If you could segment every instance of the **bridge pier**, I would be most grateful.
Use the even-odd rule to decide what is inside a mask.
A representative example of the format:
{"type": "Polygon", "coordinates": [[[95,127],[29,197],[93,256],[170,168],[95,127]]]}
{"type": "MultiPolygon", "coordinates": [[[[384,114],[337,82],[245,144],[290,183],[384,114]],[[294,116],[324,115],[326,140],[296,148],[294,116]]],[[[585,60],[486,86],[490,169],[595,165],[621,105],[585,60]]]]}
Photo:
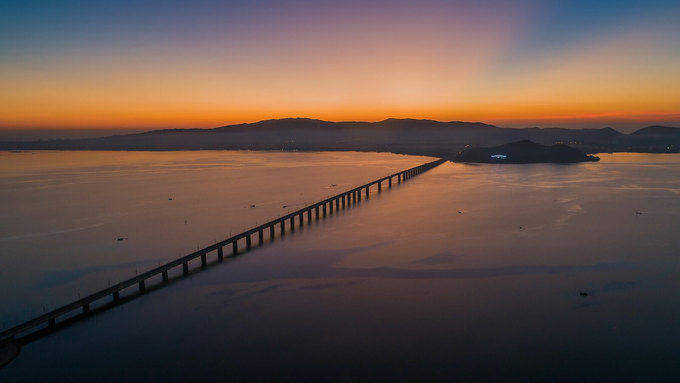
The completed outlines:
{"type": "Polygon", "coordinates": [[[388,179],[388,188],[391,188],[392,186],[392,177],[391,175],[388,179]]]}
{"type": "Polygon", "coordinates": [[[340,200],[338,199],[342,199],[342,206],[344,209],[345,205],[344,197],[345,197],[344,195],[340,197],[335,199],[335,204],[336,210],[339,210],[340,208],[340,200]]]}
{"type": "Polygon", "coordinates": [[[89,304],[85,304],[82,306],[82,310],[83,314],[88,314],[90,311],[90,306],[89,304]]]}
{"type": "Polygon", "coordinates": [[[302,227],[304,226],[304,213],[300,213],[298,217],[299,217],[299,226],[302,227]]]}
{"type": "Polygon", "coordinates": [[[223,259],[223,246],[219,246],[217,250],[218,254],[218,261],[222,261],[223,259]]]}
{"type": "Polygon", "coordinates": [[[164,284],[168,283],[168,271],[166,270],[165,269],[162,273],[162,280],[164,284]]]}
{"type": "Polygon", "coordinates": [[[343,194],[341,197],[342,201],[342,208],[344,209],[346,204],[345,200],[347,196],[347,194],[343,194]]]}
{"type": "Polygon", "coordinates": [[[188,275],[188,262],[184,262],[183,265],[183,275],[188,275]]]}
{"type": "Polygon", "coordinates": [[[315,206],[315,214],[316,220],[319,220],[320,217],[319,216],[320,211],[319,210],[319,206],[317,206],[319,205],[315,206]]]}
{"type": "Polygon", "coordinates": [[[251,234],[247,234],[246,239],[246,250],[250,250],[251,248],[251,234]]]}
{"type": "Polygon", "coordinates": [[[356,190],[355,192],[357,195],[357,200],[360,201],[361,201],[361,189],[356,190]]]}
{"type": "Polygon", "coordinates": [[[377,185],[378,185],[378,193],[381,193],[381,190],[382,186],[381,185],[382,181],[379,181],[377,185]]]}
{"type": "Polygon", "coordinates": [[[370,186],[366,186],[365,191],[365,196],[368,200],[369,196],[370,190],[369,191],[370,186]]]}
{"type": "Polygon", "coordinates": [[[48,320],[48,326],[51,328],[55,326],[56,324],[55,318],[52,318],[48,320]]]}
{"type": "Polygon", "coordinates": [[[290,220],[290,226],[291,232],[294,231],[295,225],[294,221],[294,217],[291,217],[290,220]]]}
{"type": "Polygon", "coordinates": [[[201,266],[202,268],[206,268],[207,264],[207,258],[206,253],[202,253],[204,254],[201,254],[201,266]]]}
{"type": "Polygon", "coordinates": [[[273,240],[275,236],[275,226],[273,223],[270,227],[269,225],[270,241],[274,241],[273,240]]]}
{"type": "Polygon", "coordinates": [[[145,291],[145,282],[146,281],[143,280],[139,281],[138,286],[139,284],[139,289],[140,293],[144,293],[145,291]]]}
{"type": "MultiPolygon", "coordinates": [[[[325,217],[327,214],[327,205],[324,201],[322,208],[323,216],[325,217]]],[[[332,201],[330,205],[331,207],[332,210],[332,201]]]]}
{"type": "Polygon", "coordinates": [[[280,231],[282,236],[285,235],[285,220],[282,220],[280,223],[280,231]]]}
{"type": "Polygon", "coordinates": [[[238,239],[235,239],[232,243],[232,255],[237,255],[238,253],[238,239]]]}
{"type": "Polygon", "coordinates": [[[307,211],[307,215],[308,223],[311,223],[312,219],[312,210],[310,209],[308,210],[307,211]]]}
{"type": "Polygon", "coordinates": [[[120,292],[116,291],[111,295],[113,296],[113,300],[114,302],[118,302],[120,299],[119,293],[120,292]]]}
{"type": "Polygon", "coordinates": [[[259,230],[258,235],[258,245],[261,246],[263,244],[264,240],[264,235],[263,230],[259,230]]]}

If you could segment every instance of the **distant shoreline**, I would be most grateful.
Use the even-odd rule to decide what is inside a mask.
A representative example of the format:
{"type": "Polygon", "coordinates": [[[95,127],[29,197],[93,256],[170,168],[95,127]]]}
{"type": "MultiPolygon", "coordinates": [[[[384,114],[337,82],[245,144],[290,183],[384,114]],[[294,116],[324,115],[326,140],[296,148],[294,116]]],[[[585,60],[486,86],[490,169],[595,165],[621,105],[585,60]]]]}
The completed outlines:
{"type": "Polygon", "coordinates": [[[527,140],[543,145],[563,144],[589,154],[623,152],[650,153],[680,153],[680,128],[656,126],[645,127],[630,134],[621,133],[613,129],[504,128],[477,122],[441,122],[429,120],[392,119],[374,123],[362,122],[334,122],[306,119],[283,119],[262,121],[250,124],[241,124],[209,129],[172,129],[94,138],[29,141],[0,141],[0,150],[117,150],[140,151],[217,150],[332,151],[389,152],[397,154],[422,155],[441,158],[455,158],[469,147],[489,147],[527,140]]]}

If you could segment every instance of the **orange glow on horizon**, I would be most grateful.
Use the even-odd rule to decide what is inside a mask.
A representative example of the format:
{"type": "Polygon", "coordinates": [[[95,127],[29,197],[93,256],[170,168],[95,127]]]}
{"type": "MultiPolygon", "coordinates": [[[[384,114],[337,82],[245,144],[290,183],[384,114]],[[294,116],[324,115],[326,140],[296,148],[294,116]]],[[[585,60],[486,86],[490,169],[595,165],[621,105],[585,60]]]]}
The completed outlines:
{"type": "Polygon", "coordinates": [[[334,8],[316,20],[275,18],[267,25],[241,26],[251,33],[214,29],[197,37],[185,36],[135,41],[123,39],[116,44],[92,45],[42,50],[35,49],[32,54],[2,57],[0,68],[0,129],[114,129],[205,128],[277,118],[304,117],[335,121],[378,121],[388,118],[417,118],[444,121],[456,120],[530,126],[558,123],[592,124],[596,128],[620,122],[677,123],[680,118],[680,55],[673,23],[663,24],[655,17],[634,20],[649,27],[641,28],[623,23],[611,25],[607,31],[581,38],[554,45],[536,42],[536,30],[531,30],[541,13],[540,7],[450,5],[450,10],[440,4],[427,6],[407,3],[390,8],[361,6],[347,9],[344,17],[337,16],[334,8]]]}

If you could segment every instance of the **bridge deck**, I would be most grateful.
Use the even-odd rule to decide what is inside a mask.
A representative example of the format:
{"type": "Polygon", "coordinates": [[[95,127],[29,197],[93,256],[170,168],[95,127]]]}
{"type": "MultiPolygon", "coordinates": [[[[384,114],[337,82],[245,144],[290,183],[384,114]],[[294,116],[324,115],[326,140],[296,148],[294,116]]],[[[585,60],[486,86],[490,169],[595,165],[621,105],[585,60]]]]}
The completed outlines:
{"type": "Polygon", "coordinates": [[[140,274],[134,277],[116,284],[6,330],[0,333],[0,342],[13,339],[32,330],[36,331],[45,328],[42,326],[54,327],[58,318],[77,310],[85,314],[89,313],[92,303],[111,296],[114,302],[119,301],[120,297],[120,291],[128,287],[138,285],[140,294],[145,291],[146,285],[145,281],[160,274],[162,278],[163,284],[167,283],[169,270],[182,265],[184,275],[188,274],[188,262],[201,257],[202,268],[206,265],[206,255],[217,250],[218,260],[222,260],[225,246],[232,245],[232,256],[238,254],[238,243],[240,239],[246,238],[247,242],[246,250],[250,248],[250,239],[253,234],[258,234],[259,243],[262,243],[264,233],[269,230],[271,239],[275,237],[276,225],[280,225],[279,234],[284,236],[286,223],[290,220],[290,230],[295,228],[295,218],[299,216],[299,227],[304,223],[304,215],[307,215],[308,223],[312,222],[312,211],[318,220],[320,216],[319,208],[323,209],[323,216],[326,216],[326,207],[332,213],[334,203],[337,210],[341,203],[343,207],[361,199],[361,191],[365,191],[368,198],[371,186],[378,185],[378,193],[382,188],[382,183],[388,180],[388,187],[392,186],[394,177],[398,183],[442,164],[447,160],[441,159],[410,168],[381,178],[305,207],[209,246],[140,274]]]}

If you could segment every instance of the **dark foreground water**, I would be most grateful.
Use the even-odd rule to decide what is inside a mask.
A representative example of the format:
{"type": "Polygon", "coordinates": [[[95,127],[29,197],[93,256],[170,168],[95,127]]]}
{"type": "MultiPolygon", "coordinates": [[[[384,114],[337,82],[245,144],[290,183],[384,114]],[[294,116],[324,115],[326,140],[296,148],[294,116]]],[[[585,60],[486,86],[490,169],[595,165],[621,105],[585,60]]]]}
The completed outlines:
{"type": "Polygon", "coordinates": [[[272,381],[677,381],[680,376],[680,278],[680,161],[679,157],[618,154],[602,156],[603,162],[568,166],[546,165],[480,165],[445,164],[389,191],[362,201],[359,205],[270,244],[178,282],[28,345],[16,360],[0,371],[0,381],[272,381]]]}

